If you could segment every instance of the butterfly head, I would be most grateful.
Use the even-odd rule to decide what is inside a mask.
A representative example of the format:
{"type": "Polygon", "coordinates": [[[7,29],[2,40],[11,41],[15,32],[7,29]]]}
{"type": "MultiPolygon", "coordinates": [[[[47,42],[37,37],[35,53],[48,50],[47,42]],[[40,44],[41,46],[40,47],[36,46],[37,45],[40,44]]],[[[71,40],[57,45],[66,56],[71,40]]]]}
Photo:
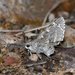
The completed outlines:
{"type": "Polygon", "coordinates": [[[36,53],[36,48],[35,50],[36,47],[32,44],[34,43],[30,42],[26,44],[25,47],[25,48],[34,53],[36,53]]]}
{"type": "Polygon", "coordinates": [[[26,49],[30,49],[31,47],[31,43],[27,43],[25,46],[26,49]]]}

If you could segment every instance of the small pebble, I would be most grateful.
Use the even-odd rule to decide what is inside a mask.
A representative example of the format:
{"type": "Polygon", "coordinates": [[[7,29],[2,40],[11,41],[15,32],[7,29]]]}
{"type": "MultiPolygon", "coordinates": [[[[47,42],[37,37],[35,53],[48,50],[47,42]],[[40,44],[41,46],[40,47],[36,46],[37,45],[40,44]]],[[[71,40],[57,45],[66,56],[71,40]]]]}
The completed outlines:
{"type": "Polygon", "coordinates": [[[38,58],[37,54],[31,54],[33,55],[28,58],[33,61],[37,61],[38,59],[38,58]]]}

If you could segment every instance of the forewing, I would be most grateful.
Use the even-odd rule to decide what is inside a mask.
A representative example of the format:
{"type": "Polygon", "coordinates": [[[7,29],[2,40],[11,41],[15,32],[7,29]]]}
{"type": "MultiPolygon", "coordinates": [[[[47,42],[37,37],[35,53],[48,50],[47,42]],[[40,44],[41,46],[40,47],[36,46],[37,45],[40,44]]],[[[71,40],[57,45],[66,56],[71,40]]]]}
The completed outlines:
{"type": "Polygon", "coordinates": [[[64,32],[65,30],[65,21],[63,17],[61,17],[57,18],[54,22],[58,25],[60,24],[60,26],[63,30],[64,32]]]}
{"type": "Polygon", "coordinates": [[[45,43],[43,44],[48,44],[53,45],[51,46],[57,45],[61,42],[59,41],[63,41],[64,37],[65,27],[65,22],[63,18],[64,17],[60,17],[58,18],[47,28],[38,36],[37,40],[42,44],[45,43]]]}

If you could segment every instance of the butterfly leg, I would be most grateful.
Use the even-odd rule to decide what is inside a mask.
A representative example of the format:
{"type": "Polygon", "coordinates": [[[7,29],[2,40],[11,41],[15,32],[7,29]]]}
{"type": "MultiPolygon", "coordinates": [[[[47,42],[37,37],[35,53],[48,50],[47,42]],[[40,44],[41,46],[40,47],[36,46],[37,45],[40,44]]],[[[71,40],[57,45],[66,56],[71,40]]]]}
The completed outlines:
{"type": "Polygon", "coordinates": [[[30,54],[32,58],[32,55],[32,54],[30,50],[28,50],[28,54],[30,54]]]}
{"type": "Polygon", "coordinates": [[[42,58],[40,54],[38,53],[37,52],[38,57],[42,60],[42,58]]]}

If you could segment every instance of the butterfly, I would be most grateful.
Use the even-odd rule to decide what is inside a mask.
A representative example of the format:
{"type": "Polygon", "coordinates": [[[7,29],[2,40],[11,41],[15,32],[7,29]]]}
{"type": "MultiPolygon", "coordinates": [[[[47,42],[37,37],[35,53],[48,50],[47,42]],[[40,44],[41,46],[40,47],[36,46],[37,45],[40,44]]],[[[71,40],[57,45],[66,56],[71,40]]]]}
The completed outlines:
{"type": "Polygon", "coordinates": [[[38,38],[30,42],[26,43],[25,48],[28,49],[29,52],[32,53],[36,53],[41,60],[42,58],[40,54],[40,53],[44,53],[45,55],[49,57],[50,55],[54,53],[54,46],[59,45],[60,42],[63,41],[64,37],[65,29],[65,21],[63,17],[60,17],[56,19],[50,24],[50,26],[45,29],[45,30],[41,32],[39,36],[37,37],[38,38]]]}

